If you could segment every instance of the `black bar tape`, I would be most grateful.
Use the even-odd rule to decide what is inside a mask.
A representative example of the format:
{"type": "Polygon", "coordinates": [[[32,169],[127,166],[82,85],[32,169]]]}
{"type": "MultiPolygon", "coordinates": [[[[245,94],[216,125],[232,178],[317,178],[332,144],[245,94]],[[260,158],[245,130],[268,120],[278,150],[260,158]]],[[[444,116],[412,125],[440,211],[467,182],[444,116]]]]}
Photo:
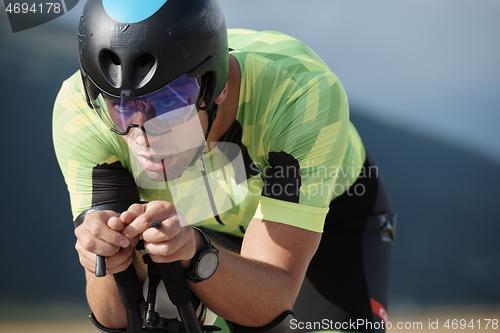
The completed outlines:
{"type": "Polygon", "coordinates": [[[159,270],[169,297],[173,304],[176,305],[187,333],[201,333],[203,332],[196,316],[195,311],[191,302],[192,297],[191,290],[189,287],[185,273],[179,260],[171,263],[161,263],[157,264],[159,270]]]}
{"type": "Polygon", "coordinates": [[[139,307],[132,309],[126,309],[127,327],[127,333],[143,333],[143,329],[141,311],[139,307]]]}
{"type": "Polygon", "coordinates": [[[169,263],[161,263],[157,264],[160,272],[161,277],[167,290],[169,297],[174,305],[178,306],[182,306],[190,303],[192,295],[187,280],[185,273],[179,261],[175,262],[169,263]]]}
{"type": "Polygon", "coordinates": [[[142,294],[142,289],[136,272],[132,263],[126,270],[119,273],[114,274],[115,281],[117,286],[122,305],[126,308],[127,322],[127,333],[142,333],[142,317],[140,312],[140,308],[143,299],[142,294]]]}
{"type": "Polygon", "coordinates": [[[142,294],[142,290],[140,284],[137,274],[133,265],[131,264],[126,270],[119,273],[113,274],[118,288],[120,299],[124,307],[128,309],[136,308],[141,306],[143,298],[142,294]]]}

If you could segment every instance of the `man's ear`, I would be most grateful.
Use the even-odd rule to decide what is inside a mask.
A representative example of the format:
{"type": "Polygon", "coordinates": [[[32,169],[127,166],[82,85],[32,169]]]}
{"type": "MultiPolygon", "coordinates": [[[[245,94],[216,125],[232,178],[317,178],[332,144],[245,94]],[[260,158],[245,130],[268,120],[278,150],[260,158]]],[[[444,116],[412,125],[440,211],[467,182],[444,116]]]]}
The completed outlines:
{"type": "Polygon", "coordinates": [[[220,95],[214,100],[214,103],[219,105],[223,103],[227,96],[228,86],[228,84],[226,83],[224,88],[220,95]]]}

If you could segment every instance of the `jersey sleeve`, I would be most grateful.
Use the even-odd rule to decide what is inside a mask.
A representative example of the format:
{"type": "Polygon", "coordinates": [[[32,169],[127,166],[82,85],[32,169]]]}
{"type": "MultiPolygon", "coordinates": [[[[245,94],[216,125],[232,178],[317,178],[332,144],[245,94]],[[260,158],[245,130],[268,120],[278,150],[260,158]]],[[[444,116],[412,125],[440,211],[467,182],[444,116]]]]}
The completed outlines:
{"type": "Polygon", "coordinates": [[[63,83],[56,99],[53,111],[53,140],[56,156],[69,192],[73,219],[86,210],[95,205],[120,201],[138,201],[138,195],[134,180],[122,161],[127,161],[122,157],[127,152],[123,140],[109,131],[97,115],[87,104],[79,72],[78,72],[63,83]]]}
{"type": "Polygon", "coordinates": [[[274,31],[235,30],[230,33],[230,44],[242,70],[239,118],[244,127],[243,141],[259,170],[264,182],[260,200],[254,217],[290,225],[322,233],[331,200],[346,191],[358,177],[365,158],[365,151],[360,137],[350,122],[347,96],[341,83],[324,62],[308,47],[293,37],[274,31]]]}
{"type": "Polygon", "coordinates": [[[346,190],[337,182],[348,143],[349,115],[347,98],[343,88],[335,75],[330,72],[319,73],[310,73],[311,79],[287,98],[282,107],[287,111],[273,113],[273,123],[268,132],[266,144],[269,165],[265,174],[265,183],[258,213],[266,220],[281,222],[321,232],[333,193],[346,190]]]}

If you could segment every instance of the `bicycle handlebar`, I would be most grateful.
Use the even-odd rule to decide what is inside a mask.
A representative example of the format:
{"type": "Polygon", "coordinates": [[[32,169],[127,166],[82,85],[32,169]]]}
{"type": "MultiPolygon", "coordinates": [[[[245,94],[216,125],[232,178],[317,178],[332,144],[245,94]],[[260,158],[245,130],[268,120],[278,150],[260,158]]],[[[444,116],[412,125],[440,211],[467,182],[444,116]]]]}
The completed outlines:
{"type": "MultiPolygon", "coordinates": [[[[191,290],[188,284],[185,273],[181,265],[180,261],[169,263],[153,263],[151,260],[151,264],[156,265],[166,288],[168,295],[172,302],[177,308],[187,333],[203,333],[191,301],[192,297],[191,290]]],[[[140,312],[140,308],[143,299],[141,286],[133,264],[131,264],[125,271],[114,274],[121,302],[126,309],[127,321],[127,333],[142,333],[142,317],[140,312]]],[[[106,268],[105,257],[97,255],[95,275],[98,277],[102,277],[106,275],[106,268]]],[[[158,227],[157,222],[150,223],[151,228],[158,227]]]]}
{"type": "MultiPolygon", "coordinates": [[[[170,299],[177,308],[187,333],[203,333],[191,301],[192,295],[183,269],[180,262],[178,261],[171,263],[154,263],[158,268],[170,299]]],[[[114,274],[121,301],[126,310],[127,318],[127,333],[142,333],[142,317],[140,312],[140,308],[143,299],[141,286],[136,272],[132,263],[125,271],[114,274]]]]}
{"type": "Polygon", "coordinates": [[[96,256],[95,275],[97,277],[102,277],[106,276],[106,266],[105,257],[100,255],[98,255],[96,256]]]}
{"type": "Polygon", "coordinates": [[[158,264],[161,277],[163,280],[169,296],[173,304],[176,305],[187,333],[202,333],[201,327],[198,321],[195,311],[191,302],[192,295],[186,277],[185,273],[179,261],[175,262],[158,264]]]}
{"type": "Polygon", "coordinates": [[[133,265],[131,264],[125,271],[114,274],[115,281],[117,286],[121,302],[126,309],[127,325],[127,333],[142,333],[142,317],[140,311],[140,307],[142,303],[142,292],[137,274],[133,265]]]}

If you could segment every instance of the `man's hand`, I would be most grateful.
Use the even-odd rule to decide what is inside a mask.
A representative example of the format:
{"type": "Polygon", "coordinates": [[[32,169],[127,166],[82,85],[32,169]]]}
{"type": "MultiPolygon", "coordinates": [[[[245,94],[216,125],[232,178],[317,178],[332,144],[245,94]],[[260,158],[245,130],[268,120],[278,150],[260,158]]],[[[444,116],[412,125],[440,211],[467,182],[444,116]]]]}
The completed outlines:
{"type": "Polygon", "coordinates": [[[132,262],[132,255],[138,238],[127,238],[120,232],[127,226],[118,218],[120,214],[110,211],[92,211],[86,214],[84,221],[80,226],[75,229],[75,233],[77,240],[75,247],[78,253],[82,266],[91,273],[95,273],[96,255],[106,256],[106,263],[107,273],[112,274],[120,272],[126,269],[132,262]]]}
{"type": "Polygon", "coordinates": [[[174,207],[171,203],[164,201],[155,201],[145,204],[136,204],[131,206],[126,212],[122,213],[120,217],[121,221],[127,225],[122,232],[124,236],[130,239],[142,234],[144,241],[145,250],[149,253],[152,260],[158,263],[164,263],[178,261],[183,261],[184,266],[189,265],[188,261],[192,259],[196,252],[197,248],[203,246],[204,239],[189,226],[181,226],[180,219],[174,207]],[[161,222],[160,227],[154,228],[150,228],[150,223],[157,221],[161,222]]]}

